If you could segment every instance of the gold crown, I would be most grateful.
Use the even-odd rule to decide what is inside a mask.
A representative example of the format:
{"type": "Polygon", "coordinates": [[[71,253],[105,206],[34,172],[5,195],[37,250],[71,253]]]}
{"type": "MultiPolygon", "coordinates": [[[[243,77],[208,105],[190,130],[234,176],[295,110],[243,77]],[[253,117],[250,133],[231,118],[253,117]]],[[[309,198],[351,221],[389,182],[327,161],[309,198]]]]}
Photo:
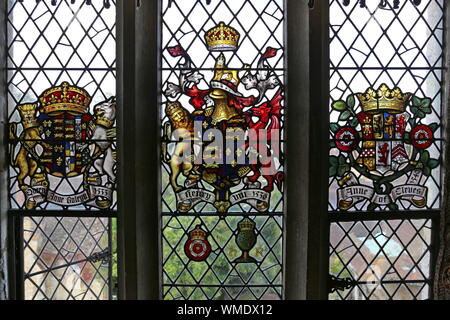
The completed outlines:
{"type": "Polygon", "coordinates": [[[202,230],[200,225],[197,225],[194,230],[193,230],[189,233],[190,239],[196,239],[205,240],[207,236],[206,232],[202,230]]]}
{"type": "Polygon", "coordinates": [[[252,231],[255,229],[256,223],[252,220],[246,217],[238,223],[238,227],[240,231],[252,231]]]}
{"type": "Polygon", "coordinates": [[[27,104],[18,105],[17,108],[19,111],[22,120],[22,124],[25,128],[29,128],[38,126],[37,117],[36,118],[37,112],[37,106],[36,102],[31,104],[29,103],[27,104]]]}
{"type": "Polygon", "coordinates": [[[209,30],[205,34],[205,38],[209,51],[232,51],[237,49],[240,36],[239,32],[230,26],[226,26],[224,22],[220,22],[219,25],[209,30]]]}
{"type": "Polygon", "coordinates": [[[68,111],[73,113],[82,114],[87,113],[89,109],[89,105],[91,101],[91,98],[88,93],[84,89],[74,86],[70,86],[68,82],[64,82],[59,86],[53,87],[44,92],[39,98],[41,105],[40,111],[43,113],[51,113],[63,111],[68,111]]]}
{"type": "Polygon", "coordinates": [[[402,93],[401,89],[396,87],[391,91],[386,84],[382,84],[377,90],[370,88],[364,93],[360,93],[356,94],[359,100],[362,107],[363,112],[370,113],[388,112],[395,113],[401,113],[406,110],[406,106],[412,94],[410,93],[402,93]]]}

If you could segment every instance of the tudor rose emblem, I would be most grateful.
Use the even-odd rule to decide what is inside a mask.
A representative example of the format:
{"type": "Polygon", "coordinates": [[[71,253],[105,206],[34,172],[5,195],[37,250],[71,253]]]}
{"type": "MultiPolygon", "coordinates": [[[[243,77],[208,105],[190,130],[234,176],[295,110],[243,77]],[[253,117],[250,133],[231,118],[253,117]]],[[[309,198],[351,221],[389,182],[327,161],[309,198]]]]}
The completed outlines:
{"type": "Polygon", "coordinates": [[[211,252],[211,246],[207,238],[207,234],[201,227],[201,225],[197,225],[194,230],[190,231],[188,238],[184,246],[184,250],[187,257],[192,260],[198,262],[203,261],[207,259],[211,252]]]}

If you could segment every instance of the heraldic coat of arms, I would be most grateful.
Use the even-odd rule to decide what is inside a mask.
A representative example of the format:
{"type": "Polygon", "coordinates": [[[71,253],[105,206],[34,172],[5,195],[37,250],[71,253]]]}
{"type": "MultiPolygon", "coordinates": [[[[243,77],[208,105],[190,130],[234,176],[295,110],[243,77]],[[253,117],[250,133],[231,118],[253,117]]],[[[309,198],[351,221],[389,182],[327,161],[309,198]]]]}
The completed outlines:
{"type": "Polygon", "coordinates": [[[170,55],[178,60],[178,83],[169,82],[163,92],[167,100],[164,109],[167,120],[163,124],[163,134],[162,157],[170,169],[170,183],[176,195],[177,212],[188,212],[201,203],[210,203],[222,217],[234,206],[240,203],[249,205],[258,212],[267,211],[270,205],[271,192],[277,187],[281,192],[283,181],[283,156],[279,146],[283,112],[283,88],[279,78],[268,64],[269,60],[277,55],[277,49],[268,46],[260,56],[255,74],[249,64],[236,68],[228,67],[226,52],[231,52],[231,56],[239,47],[240,33],[232,27],[222,22],[215,27],[206,32],[204,37],[208,50],[215,60],[215,65],[210,69],[214,73],[208,78],[196,68],[190,56],[180,44],[168,48],[170,55]],[[244,86],[246,92],[255,92],[247,95],[239,90],[244,86]]]}
{"type": "Polygon", "coordinates": [[[101,209],[109,209],[113,202],[113,194],[116,182],[116,153],[114,144],[116,108],[115,96],[110,98],[96,105],[90,114],[91,97],[87,91],[64,81],[60,86],[52,87],[41,94],[37,102],[23,104],[16,106],[21,119],[19,123],[11,123],[9,132],[11,143],[10,153],[12,166],[18,170],[17,178],[18,186],[24,195],[24,204],[27,209],[34,209],[44,204],[52,204],[63,208],[80,206],[101,209]],[[72,188],[59,188],[60,192],[55,191],[64,181],[70,181],[72,188]]]}
{"type": "Polygon", "coordinates": [[[338,113],[338,122],[331,123],[330,129],[333,136],[329,173],[331,181],[337,181],[337,203],[339,210],[345,211],[354,209],[359,210],[367,206],[366,210],[384,209],[399,210],[400,206],[415,209],[426,208],[428,204],[428,193],[427,180],[434,179],[433,172],[440,165],[440,160],[433,157],[440,154],[433,145],[436,141],[435,134],[440,126],[426,118],[433,118],[430,98],[420,98],[397,87],[391,88],[384,83],[377,88],[369,88],[364,92],[349,95],[346,100],[333,101],[332,112],[338,113]]]}

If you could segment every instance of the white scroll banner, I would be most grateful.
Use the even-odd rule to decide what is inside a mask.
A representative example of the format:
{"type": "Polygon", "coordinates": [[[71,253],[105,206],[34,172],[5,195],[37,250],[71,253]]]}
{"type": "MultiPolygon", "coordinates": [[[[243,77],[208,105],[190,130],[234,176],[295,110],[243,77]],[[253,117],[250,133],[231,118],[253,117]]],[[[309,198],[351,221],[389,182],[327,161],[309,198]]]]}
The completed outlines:
{"type": "Polygon", "coordinates": [[[26,203],[33,203],[37,205],[47,200],[45,196],[47,192],[48,187],[44,186],[34,186],[24,190],[24,191],[26,199],[26,203]]]}
{"type": "Polygon", "coordinates": [[[193,208],[197,204],[201,202],[205,202],[213,204],[215,201],[215,194],[207,190],[200,189],[196,189],[195,188],[184,190],[176,193],[178,210],[182,212],[186,212],[193,208]]]}
{"type": "Polygon", "coordinates": [[[263,190],[257,189],[245,189],[234,193],[230,197],[230,201],[232,205],[243,202],[247,203],[259,211],[265,211],[269,207],[270,197],[270,193],[263,190]]]}
{"type": "Polygon", "coordinates": [[[415,206],[419,208],[425,207],[427,200],[427,187],[416,185],[421,181],[422,174],[419,170],[415,170],[409,178],[406,184],[394,187],[389,194],[377,194],[373,188],[365,185],[353,185],[338,189],[337,192],[339,207],[342,210],[347,210],[363,200],[368,200],[378,205],[387,205],[391,203],[395,203],[398,200],[406,200],[410,202],[415,206]]]}
{"type": "MultiPolygon", "coordinates": [[[[192,209],[196,205],[201,202],[206,202],[212,204],[216,203],[216,197],[214,193],[203,189],[196,189],[192,188],[178,192],[176,195],[177,199],[177,206],[179,211],[186,212],[192,209]]],[[[268,208],[270,200],[270,193],[259,189],[244,189],[230,195],[230,203],[233,205],[244,202],[249,204],[259,211],[264,211],[268,208]]]]}
{"type": "Polygon", "coordinates": [[[36,206],[46,201],[55,204],[62,206],[75,206],[83,204],[101,209],[109,206],[112,202],[113,190],[109,188],[98,186],[89,185],[89,189],[77,194],[71,195],[65,195],[59,194],[51,190],[48,190],[48,186],[33,186],[25,190],[26,202],[28,203],[32,203],[36,206]],[[106,200],[99,200],[100,197],[106,200]]]}

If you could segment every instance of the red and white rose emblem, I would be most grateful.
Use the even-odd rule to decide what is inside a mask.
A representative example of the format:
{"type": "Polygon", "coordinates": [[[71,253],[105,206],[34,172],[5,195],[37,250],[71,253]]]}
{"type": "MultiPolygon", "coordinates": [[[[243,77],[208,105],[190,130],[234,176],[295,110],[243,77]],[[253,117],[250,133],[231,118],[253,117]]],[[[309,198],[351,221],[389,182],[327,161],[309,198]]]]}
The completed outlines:
{"type": "Polygon", "coordinates": [[[425,125],[417,125],[411,132],[411,142],[413,146],[419,149],[425,149],[431,146],[431,145],[433,141],[434,137],[433,133],[429,127],[425,125]]]}
{"type": "Polygon", "coordinates": [[[357,131],[354,128],[350,127],[343,127],[337,131],[335,136],[336,140],[336,145],[338,149],[344,152],[346,152],[353,151],[358,145],[359,139],[357,131]]]}
{"type": "Polygon", "coordinates": [[[199,261],[203,261],[207,259],[211,252],[211,246],[207,239],[207,233],[201,229],[201,225],[197,225],[193,231],[189,232],[189,238],[186,242],[184,246],[184,250],[187,257],[191,260],[199,262],[199,261]]]}

